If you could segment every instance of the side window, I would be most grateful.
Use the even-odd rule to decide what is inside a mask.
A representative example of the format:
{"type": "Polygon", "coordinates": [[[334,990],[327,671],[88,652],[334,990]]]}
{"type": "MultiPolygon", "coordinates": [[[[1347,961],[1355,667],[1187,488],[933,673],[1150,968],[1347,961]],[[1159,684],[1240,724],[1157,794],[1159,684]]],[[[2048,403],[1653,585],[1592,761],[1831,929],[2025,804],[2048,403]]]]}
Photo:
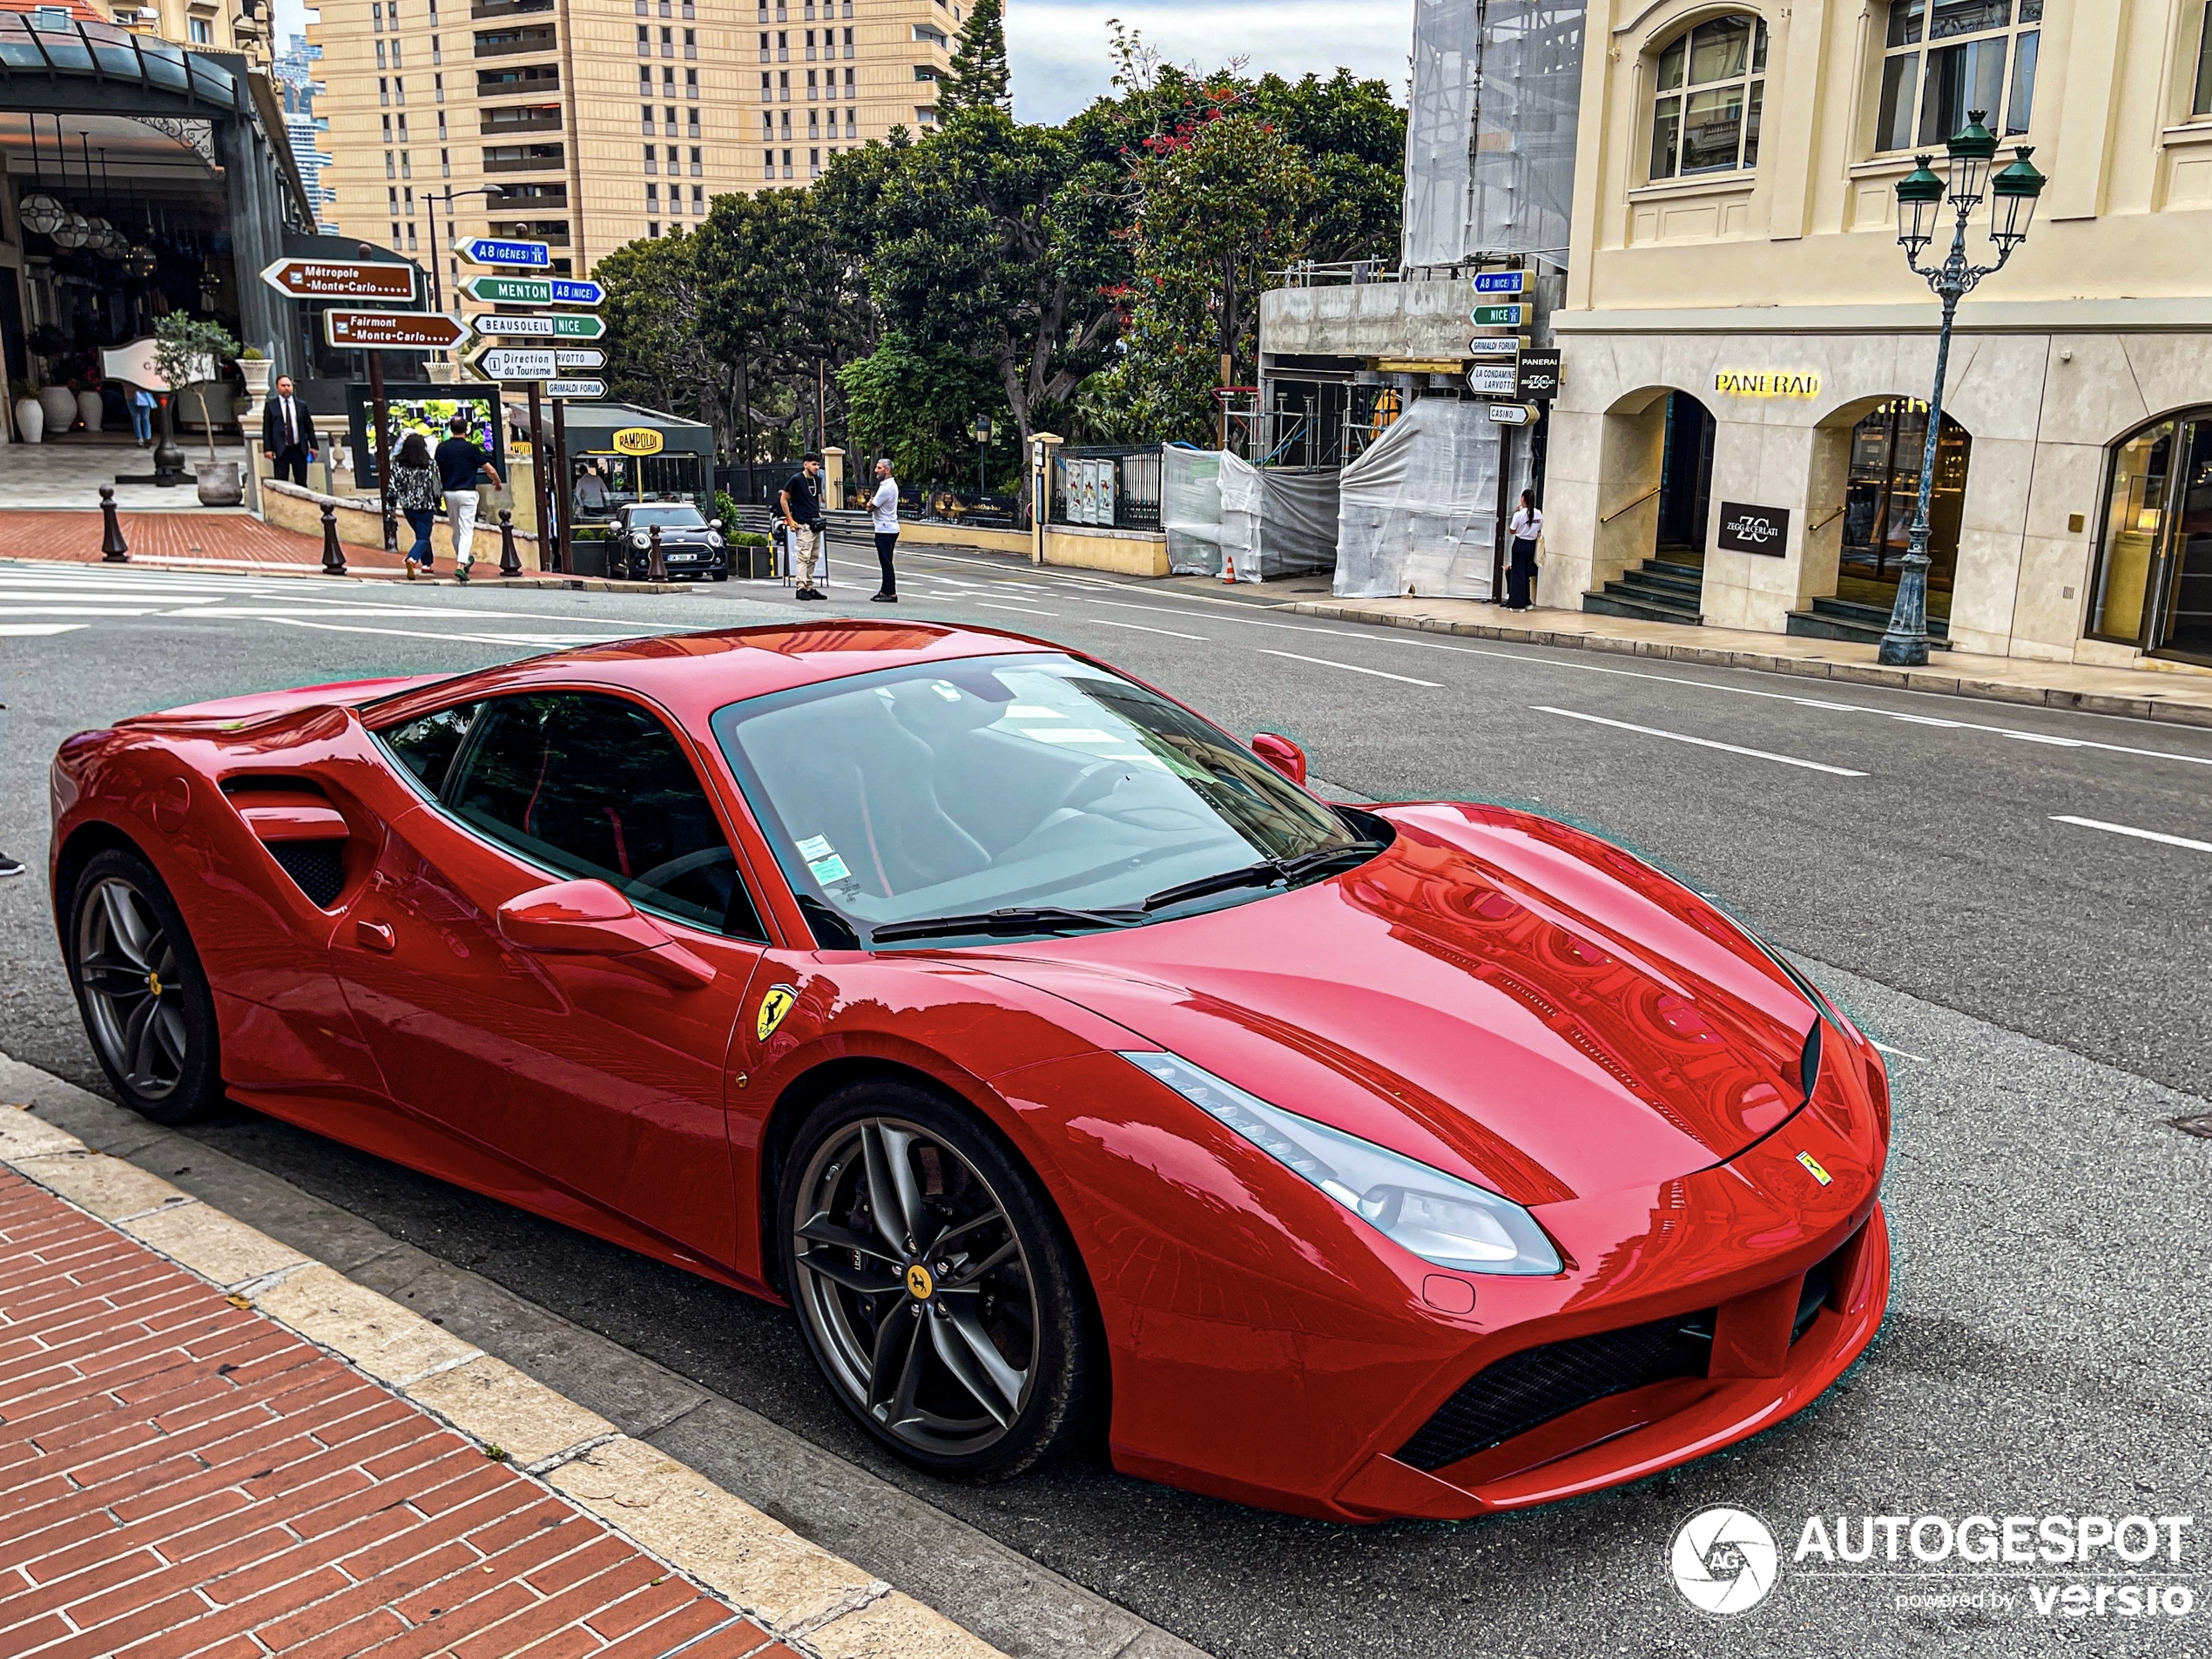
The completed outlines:
{"type": "Polygon", "coordinates": [[[620,698],[603,695],[561,692],[516,696],[487,702],[442,799],[470,826],[536,861],[574,876],[604,880],[644,908],[737,937],[765,941],[765,934],[704,789],[671,733],[652,714],[620,698]]]}
{"type": "Polygon", "coordinates": [[[480,705],[472,702],[439,711],[376,734],[379,740],[434,798],[440,798],[454,759],[480,705]]]}

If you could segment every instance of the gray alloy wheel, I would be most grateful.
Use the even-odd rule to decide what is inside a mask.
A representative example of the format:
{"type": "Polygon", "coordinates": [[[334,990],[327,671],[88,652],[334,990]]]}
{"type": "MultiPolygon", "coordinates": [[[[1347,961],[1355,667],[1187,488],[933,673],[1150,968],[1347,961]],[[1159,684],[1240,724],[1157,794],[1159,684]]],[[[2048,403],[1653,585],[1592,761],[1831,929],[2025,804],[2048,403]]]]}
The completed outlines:
{"type": "Polygon", "coordinates": [[[790,1208],[793,1301],[832,1381],[880,1434],[930,1460],[963,1463],[1000,1445],[1029,1406],[1038,1369],[1042,1322],[1035,1274],[1007,1204],[974,1163],[940,1133],[903,1117],[861,1117],[835,1129],[807,1157],[790,1208]]]}
{"type": "Polygon", "coordinates": [[[142,889],[125,874],[105,874],[84,886],[77,902],[75,966],[86,1024],[105,1065],[132,1097],[148,1103],[165,1103],[185,1082],[192,1070],[192,1036],[185,1001],[187,970],[165,923],[142,889]]]}

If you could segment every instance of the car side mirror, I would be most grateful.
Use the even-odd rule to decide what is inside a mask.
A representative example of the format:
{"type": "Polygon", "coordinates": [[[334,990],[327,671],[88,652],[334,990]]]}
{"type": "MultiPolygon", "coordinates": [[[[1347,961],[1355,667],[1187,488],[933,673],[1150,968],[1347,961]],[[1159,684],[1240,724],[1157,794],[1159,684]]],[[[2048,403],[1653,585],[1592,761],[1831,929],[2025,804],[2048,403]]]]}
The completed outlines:
{"type": "Polygon", "coordinates": [[[724,520],[718,516],[708,521],[710,528],[718,531],[721,530],[724,527],[724,520]]]}
{"type": "Polygon", "coordinates": [[[1292,739],[1270,732],[1260,732],[1252,738],[1251,746],[1255,754],[1294,783],[1304,786],[1307,777],[1307,760],[1304,750],[1292,739]]]}
{"type": "Polygon", "coordinates": [[[711,983],[716,975],[712,966],[677,941],[608,883],[594,879],[554,883],[523,893],[500,905],[497,913],[498,931],[508,942],[523,950],[549,954],[590,954],[618,959],[678,986],[695,987],[711,983]]]}

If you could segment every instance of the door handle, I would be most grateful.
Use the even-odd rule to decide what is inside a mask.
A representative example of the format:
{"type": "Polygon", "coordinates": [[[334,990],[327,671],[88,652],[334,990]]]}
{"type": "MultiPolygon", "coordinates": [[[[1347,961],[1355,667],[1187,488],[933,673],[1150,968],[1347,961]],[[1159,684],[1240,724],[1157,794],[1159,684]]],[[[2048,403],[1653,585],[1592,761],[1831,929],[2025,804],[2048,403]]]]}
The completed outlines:
{"type": "Polygon", "coordinates": [[[395,932],[389,924],[357,918],[354,922],[354,935],[357,944],[368,948],[387,953],[394,951],[396,947],[395,932]]]}

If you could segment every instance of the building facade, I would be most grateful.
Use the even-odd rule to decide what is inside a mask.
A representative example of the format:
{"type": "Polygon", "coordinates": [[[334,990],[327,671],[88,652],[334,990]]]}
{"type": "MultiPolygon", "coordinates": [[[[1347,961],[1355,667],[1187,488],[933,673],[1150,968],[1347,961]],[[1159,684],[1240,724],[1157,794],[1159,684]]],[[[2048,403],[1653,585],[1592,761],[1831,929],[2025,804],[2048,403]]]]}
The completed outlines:
{"type": "Polygon", "coordinates": [[[314,101],[327,87],[316,78],[323,49],[304,35],[293,35],[273,61],[273,74],[281,91],[287,139],[320,228],[331,229],[329,211],[334,193],[321,179],[322,170],[333,163],[334,156],[322,148],[323,136],[329,129],[328,117],[316,113],[314,101]]]}
{"type": "MultiPolygon", "coordinates": [[[[1874,638],[1894,592],[1921,467],[1939,307],[1896,244],[1895,183],[1977,110],[2008,145],[2030,144],[2050,181],[2027,245],[1960,307],[1932,484],[1931,617],[1961,650],[2117,665],[2212,665],[2212,25],[2204,0],[1796,0],[1787,7],[1677,0],[1593,0],[1584,63],[1565,305],[1552,320],[1567,356],[1548,435],[1544,601],[1770,631],[1874,638]]],[[[1986,210],[1971,233],[1969,255],[1988,260],[1986,210]]]]}
{"type": "Polygon", "coordinates": [[[441,261],[448,295],[462,275],[449,249],[455,236],[508,235],[551,243],[556,271],[580,275],[623,243],[698,224],[716,194],[808,183],[840,151],[934,124],[937,91],[968,8],[964,0],[329,0],[320,7],[326,92],[317,108],[329,118],[335,221],[343,231],[441,261]]]}

